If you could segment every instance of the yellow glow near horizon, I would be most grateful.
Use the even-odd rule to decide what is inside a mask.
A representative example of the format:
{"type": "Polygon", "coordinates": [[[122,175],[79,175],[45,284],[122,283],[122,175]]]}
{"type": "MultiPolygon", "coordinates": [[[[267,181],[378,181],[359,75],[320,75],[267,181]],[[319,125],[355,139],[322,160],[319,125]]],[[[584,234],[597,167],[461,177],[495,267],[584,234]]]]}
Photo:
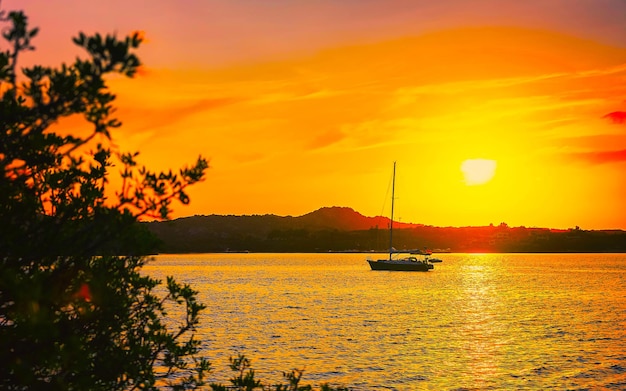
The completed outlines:
{"type": "Polygon", "coordinates": [[[497,164],[495,160],[483,159],[468,159],[462,162],[460,169],[463,172],[465,184],[469,186],[480,185],[487,183],[495,176],[497,164]]]}

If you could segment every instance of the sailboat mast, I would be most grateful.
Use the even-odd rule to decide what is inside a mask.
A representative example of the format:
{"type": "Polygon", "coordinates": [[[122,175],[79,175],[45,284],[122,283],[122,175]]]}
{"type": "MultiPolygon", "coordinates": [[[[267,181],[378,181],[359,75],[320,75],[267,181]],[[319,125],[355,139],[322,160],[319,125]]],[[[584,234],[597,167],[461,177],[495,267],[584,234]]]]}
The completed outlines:
{"type": "Polygon", "coordinates": [[[392,260],[393,246],[393,225],[394,213],[395,191],[395,184],[396,168],[396,164],[395,160],[393,166],[392,189],[391,211],[390,226],[390,231],[389,258],[390,262],[392,260]]]}

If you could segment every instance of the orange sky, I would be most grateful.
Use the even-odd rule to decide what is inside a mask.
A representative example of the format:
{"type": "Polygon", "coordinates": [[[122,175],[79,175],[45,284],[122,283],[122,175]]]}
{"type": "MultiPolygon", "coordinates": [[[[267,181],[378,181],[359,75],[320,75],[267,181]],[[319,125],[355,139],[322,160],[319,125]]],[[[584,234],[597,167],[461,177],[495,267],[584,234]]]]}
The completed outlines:
{"type": "Polygon", "coordinates": [[[324,206],[349,206],[367,216],[389,214],[388,186],[394,159],[398,163],[396,217],[402,221],[442,226],[500,224],[561,228],[579,226],[584,229],[626,228],[626,124],[613,124],[602,116],[612,111],[626,111],[626,22],[626,2],[619,0],[544,0],[514,1],[488,0],[391,1],[387,0],[319,1],[118,1],[97,2],[26,0],[4,0],[3,9],[24,9],[41,32],[34,43],[38,50],[24,58],[23,63],[71,61],[77,53],[70,40],[79,31],[125,34],[136,29],[145,31],[148,41],[138,53],[145,64],[145,74],[131,80],[112,80],[123,126],[113,137],[124,150],[141,150],[141,162],[156,168],[175,168],[192,162],[199,153],[211,160],[206,181],[190,190],[192,205],[176,209],[175,217],[197,214],[256,214],[301,215],[324,206]],[[460,165],[470,158],[496,161],[495,177],[484,184],[468,184],[460,165]]]}

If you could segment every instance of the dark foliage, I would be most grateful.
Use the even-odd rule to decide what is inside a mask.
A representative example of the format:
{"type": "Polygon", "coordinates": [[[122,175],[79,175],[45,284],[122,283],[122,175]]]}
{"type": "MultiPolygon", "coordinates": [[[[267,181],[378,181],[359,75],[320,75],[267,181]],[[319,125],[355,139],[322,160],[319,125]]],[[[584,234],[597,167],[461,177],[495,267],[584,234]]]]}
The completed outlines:
{"type": "Polygon", "coordinates": [[[133,77],[141,63],[133,52],[142,42],[139,33],[121,40],[113,36],[79,36],[73,41],[87,51],[88,58],[55,67],[36,66],[19,70],[18,61],[21,54],[34,49],[31,42],[39,30],[29,28],[25,13],[2,11],[0,18],[7,26],[2,29],[8,48],[0,53],[0,227],[0,389],[47,389],[80,390],[149,389],[162,386],[178,389],[192,388],[202,383],[209,364],[204,360],[195,358],[199,344],[192,336],[202,305],[196,301],[196,291],[169,278],[164,289],[156,290],[160,282],[139,273],[147,259],[141,256],[154,246],[155,240],[137,221],[144,216],[168,218],[172,200],[188,203],[185,187],[202,180],[207,161],[200,157],[192,167],[180,170],[178,174],[152,172],[137,165],[137,154],[122,153],[112,148],[111,131],[122,124],[113,116],[115,96],[107,89],[106,76],[115,73],[133,77]],[[85,135],[64,135],[58,121],[68,117],[83,117],[85,135]],[[108,192],[109,175],[115,162],[122,168],[123,187],[116,193],[108,192]],[[180,319],[167,318],[165,309],[169,302],[182,308],[180,319]]]}

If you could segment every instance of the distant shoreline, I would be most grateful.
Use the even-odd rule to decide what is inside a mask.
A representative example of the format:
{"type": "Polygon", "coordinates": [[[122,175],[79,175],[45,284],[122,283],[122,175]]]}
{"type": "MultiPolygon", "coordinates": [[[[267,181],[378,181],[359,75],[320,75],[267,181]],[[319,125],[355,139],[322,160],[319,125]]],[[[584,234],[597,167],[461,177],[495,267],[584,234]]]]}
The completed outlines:
{"type": "MultiPolygon", "coordinates": [[[[389,246],[389,219],[382,217],[366,217],[350,208],[333,207],[321,209],[299,217],[281,217],[273,215],[253,216],[196,216],[168,221],[141,223],[144,227],[158,238],[161,244],[153,251],[163,253],[387,253],[389,246]]],[[[418,224],[394,223],[393,246],[397,249],[428,249],[439,254],[442,250],[459,253],[626,253],[626,230],[585,230],[578,227],[563,230],[531,227],[510,227],[506,224],[472,227],[437,227],[418,224]]]]}
{"type": "MultiPolygon", "coordinates": [[[[219,251],[197,252],[161,252],[147,255],[149,256],[160,255],[179,255],[202,254],[388,254],[388,252],[380,251],[349,251],[314,251],[310,252],[306,251],[291,251],[287,252],[281,251],[219,251]]],[[[580,251],[576,252],[558,251],[549,252],[543,251],[529,252],[531,251],[521,252],[496,252],[492,251],[458,252],[451,251],[449,252],[434,252],[431,254],[449,254],[453,255],[466,254],[626,254],[626,251],[580,251]]],[[[398,254],[402,254],[404,252],[398,252],[398,254]]]]}

